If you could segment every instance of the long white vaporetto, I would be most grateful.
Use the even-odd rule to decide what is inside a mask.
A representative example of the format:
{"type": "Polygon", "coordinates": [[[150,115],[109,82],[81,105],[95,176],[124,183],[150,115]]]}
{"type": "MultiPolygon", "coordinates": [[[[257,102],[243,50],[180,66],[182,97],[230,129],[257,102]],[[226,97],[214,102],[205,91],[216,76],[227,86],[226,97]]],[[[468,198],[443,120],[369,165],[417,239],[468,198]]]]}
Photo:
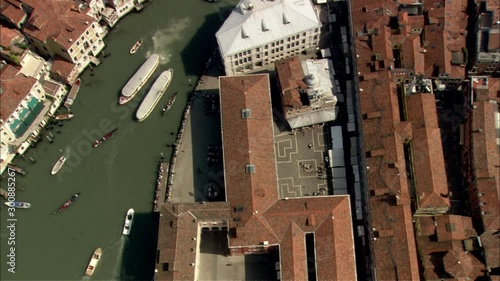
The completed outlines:
{"type": "Polygon", "coordinates": [[[122,89],[121,94],[119,101],[119,104],[124,104],[130,101],[136,94],[149,78],[159,64],[160,59],[158,54],[153,54],[146,60],[132,77],[122,89]]]}
{"type": "Polygon", "coordinates": [[[173,69],[168,69],[160,74],[158,78],[155,81],[151,88],[138,108],[136,115],[137,120],[140,122],[146,119],[150,114],[161,98],[168,87],[172,79],[173,75],[173,69]]]}

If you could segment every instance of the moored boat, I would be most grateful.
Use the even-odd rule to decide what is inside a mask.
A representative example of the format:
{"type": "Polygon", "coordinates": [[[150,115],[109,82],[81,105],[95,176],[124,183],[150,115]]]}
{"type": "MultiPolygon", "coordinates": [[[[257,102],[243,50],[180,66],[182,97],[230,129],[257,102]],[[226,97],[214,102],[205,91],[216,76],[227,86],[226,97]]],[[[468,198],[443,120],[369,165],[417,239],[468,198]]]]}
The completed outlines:
{"type": "Polygon", "coordinates": [[[172,106],[176,99],[177,91],[169,100],[165,106],[164,106],[162,110],[163,114],[165,114],[172,106]]]}
{"type": "Polygon", "coordinates": [[[143,40],[138,40],[132,47],[130,51],[130,55],[131,54],[137,53],[136,52],[142,44],[143,42],[143,40]]]}
{"type": "Polygon", "coordinates": [[[96,139],[93,145],[94,148],[98,146],[104,142],[105,141],[112,137],[114,133],[119,129],[117,128],[115,128],[115,129],[105,135],[101,138],[97,140],[96,139]]]}
{"type": "Polygon", "coordinates": [[[122,235],[128,235],[130,234],[133,221],[134,215],[134,209],[130,208],[127,212],[127,214],[125,218],[125,221],[122,233],[124,234],[122,235]]]}
{"type": "Polygon", "coordinates": [[[15,201],[8,201],[10,202],[5,202],[4,204],[10,207],[17,208],[22,208],[26,209],[27,208],[31,208],[31,204],[30,203],[15,201]]]}
{"type": "Polygon", "coordinates": [[[80,78],[78,78],[71,88],[69,93],[64,103],[64,106],[68,108],[73,104],[79,91],[81,82],[80,78]]]}
{"type": "Polygon", "coordinates": [[[168,87],[172,79],[173,75],[173,69],[168,69],[160,74],[153,84],[151,88],[146,95],[144,99],[138,108],[136,115],[137,120],[140,122],[146,119],[150,114],[161,98],[168,87]]]}
{"type": "Polygon", "coordinates": [[[54,210],[54,214],[55,214],[64,210],[73,204],[78,198],[81,193],[79,192],[75,194],[66,202],[55,211],[54,210]]]}
{"type": "Polygon", "coordinates": [[[68,113],[66,114],[62,114],[55,116],[55,119],[58,120],[65,120],[70,119],[74,117],[74,114],[68,113]]]}
{"type": "Polygon", "coordinates": [[[97,248],[94,252],[90,261],[86,269],[85,274],[86,275],[88,276],[92,276],[94,272],[96,267],[100,260],[102,255],[102,250],[101,248],[97,248]]]}
{"type": "Polygon", "coordinates": [[[59,171],[65,162],[67,158],[65,156],[61,156],[58,160],[53,167],[53,170],[52,168],[51,174],[54,175],[59,171]]]}
{"type": "Polygon", "coordinates": [[[122,89],[121,91],[121,95],[119,99],[119,104],[122,105],[130,101],[137,93],[149,78],[157,67],[159,63],[159,55],[153,54],[145,61],[132,77],[122,89]]]}

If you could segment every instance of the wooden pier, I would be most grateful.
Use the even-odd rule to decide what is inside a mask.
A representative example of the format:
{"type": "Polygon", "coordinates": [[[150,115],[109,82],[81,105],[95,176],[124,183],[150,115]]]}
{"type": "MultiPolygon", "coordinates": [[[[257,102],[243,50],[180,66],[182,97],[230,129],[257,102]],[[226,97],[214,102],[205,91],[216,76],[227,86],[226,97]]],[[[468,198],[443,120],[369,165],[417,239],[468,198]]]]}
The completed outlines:
{"type": "Polygon", "coordinates": [[[6,199],[8,199],[8,195],[7,191],[1,188],[0,189],[0,195],[6,199]]]}
{"type": "Polygon", "coordinates": [[[27,171],[19,167],[14,164],[8,164],[7,167],[22,175],[26,175],[27,171]]]}

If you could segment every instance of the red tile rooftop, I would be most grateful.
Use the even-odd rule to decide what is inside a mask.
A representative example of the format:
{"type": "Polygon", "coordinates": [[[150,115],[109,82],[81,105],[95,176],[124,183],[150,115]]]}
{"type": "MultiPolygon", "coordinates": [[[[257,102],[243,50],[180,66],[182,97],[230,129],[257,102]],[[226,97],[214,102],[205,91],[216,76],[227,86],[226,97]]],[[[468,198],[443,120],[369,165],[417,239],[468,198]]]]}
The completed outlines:
{"type": "Polygon", "coordinates": [[[28,95],[37,80],[31,77],[27,77],[20,73],[19,74],[19,70],[14,67],[9,65],[5,65],[0,72],[0,79],[2,91],[0,95],[0,119],[6,121],[19,105],[24,98],[28,95]]]}
{"type": "Polygon", "coordinates": [[[15,24],[21,23],[27,15],[25,11],[21,8],[21,3],[20,1],[12,0],[0,0],[0,14],[2,15],[10,21],[15,24]]]}
{"type": "Polygon", "coordinates": [[[54,57],[54,61],[53,65],[51,69],[51,73],[54,73],[61,77],[65,78],[63,79],[68,79],[76,65],[71,62],[70,62],[59,56],[54,57]]]}
{"type": "MultiPolygon", "coordinates": [[[[271,206],[278,197],[277,188],[277,175],[274,149],[271,104],[269,79],[267,74],[246,76],[220,77],[220,100],[224,162],[225,182],[227,193],[227,201],[231,203],[231,208],[237,209],[235,216],[240,220],[231,222],[232,227],[237,225],[244,227],[255,212],[261,214],[271,206]],[[246,109],[250,110],[250,118],[243,118],[243,111],[246,109]]],[[[252,223],[259,224],[258,220],[252,223]]]]}
{"type": "Polygon", "coordinates": [[[13,44],[15,39],[22,38],[23,38],[23,36],[17,29],[13,29],[3,26],[0,25],[0,46],[4,47],[8,47],[12,44],[13,44]]]}
{"type": "Polygon", "coordinates": [[[42,2],[37,0],[22,0],[27,4],[33,8],[33,12],[24,27],[24,32],[28,35],[33,37],[44,43],[49,39],[52,39],[68,50],[76,41],[95,20],[91,17],[85,14],[77,8],[73,1],[69,0],[47,0],[42,2]]]}

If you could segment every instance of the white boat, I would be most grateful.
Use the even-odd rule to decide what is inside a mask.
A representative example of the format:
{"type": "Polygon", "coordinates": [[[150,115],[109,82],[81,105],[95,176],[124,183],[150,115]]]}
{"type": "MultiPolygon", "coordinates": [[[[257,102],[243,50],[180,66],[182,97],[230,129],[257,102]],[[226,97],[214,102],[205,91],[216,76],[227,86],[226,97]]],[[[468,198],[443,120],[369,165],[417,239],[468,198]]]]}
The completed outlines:
{"type": "Polygon", "coordinates": [[[127,212],[123,229],[123,235],[129,235],[131,230],[132,225],[134,216],[134,209],[130,208],[127,212]]]}
{"type": "Polygon", "coordinates": [[[102,255],[102,250],[101,248],[97,248],[94,252],[90,261],[86,269],[85,274],[85,275],[92,276],[94,272],[96,267],[100,260],[102,255]]]}
{"type": "Polygon", "coordinates": [[[126,103],[130,101],[137,93],[149,78],[154,71],[157,67],[159,63],[159,55],[153,54],[146,60],[132,77],[122,89],[121,91],[121,95],[119,99],[119,104],[121,105],[126,103]]]}
{"type": "Polygon", "coordinates": [[[161,98],[168,87],[172,79],[173,75],[173,69],[168,69],[160,74],[146,95],[144,99],[138,108],[136,115],[137,120],[140,122],[146,119],[150,114],[161,98]]]}
{"type": "Polygon", "coordinates": [[[136,52],[143,43],[143,40],[138,40],[132,47],[130,51],[130,55],[131,54],[137,53],[136,52]]]}
{"type": "Polygon", "coordinates": [[[31,204],[30,203],[14,201],[11,201],[3,203],[7,206],[15,208],[30,208],[31,206],[31,204]]]}
{"type": "Polygon", "coordinates": [[[53,167],[52,171],[51,172],[52,175],[55,175],[61,168],[67,159],[66,157],[62,156],[61,156],[58,161],[57,161],[53,167]]]}
{"type": "Polygon", "coordinates": [[[70,108],[76,98],[77,95],[79,91],[81,82],[80,78],[78,78],[71,88],[69,93],[64,103],[64,106],[68,108],[70,108]]]}

